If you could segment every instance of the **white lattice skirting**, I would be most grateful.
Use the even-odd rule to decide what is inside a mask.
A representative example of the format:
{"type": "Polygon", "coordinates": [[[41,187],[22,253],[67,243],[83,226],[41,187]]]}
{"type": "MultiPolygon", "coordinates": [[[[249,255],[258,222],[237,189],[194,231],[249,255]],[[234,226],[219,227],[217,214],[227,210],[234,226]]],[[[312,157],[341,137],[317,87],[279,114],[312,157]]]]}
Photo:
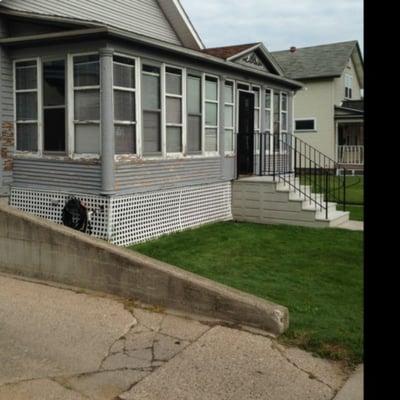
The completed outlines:
{"type": "MultiPolygon", "coordinates": [[[[124,246],[145,241],[166,234],[198,226],[207,223],[232,219],[231,200],[232,199],[230,182],[185,187],[177,189],[121,196],[107,197],[77,193],[73,195],[78,198],[91,210],[95,211],[92,221],[92,233],[95,237],[107,240],[117,245],[124,246]]],[[[66,202],[72,195],[68,193],[42,191],[20,188],[11,188],[10,205],[21,210],[47,219],[57,223],[62,223],[62,210],[66,202]]]]}

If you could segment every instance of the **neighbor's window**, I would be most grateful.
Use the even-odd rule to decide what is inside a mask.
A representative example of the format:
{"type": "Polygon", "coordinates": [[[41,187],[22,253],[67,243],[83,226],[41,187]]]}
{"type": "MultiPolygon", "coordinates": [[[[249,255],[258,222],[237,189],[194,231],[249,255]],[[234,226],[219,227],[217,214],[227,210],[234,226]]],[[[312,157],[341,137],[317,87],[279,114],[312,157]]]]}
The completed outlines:
{"type": "Polygon", "coordinates": [[[15,84],[16,114],[16,148],[20,151],[29,151],[34,152],[38,151],[38,73],[37,60],[29,61],[15,62],[15,84]]]}
{"type": "Polygon", "coordinates": [[[65,152],[66,148],[66,92],[65,88],[66,84],[66,65],[65,60],[58,60],[54,61],[43,62],[43,117],[44,151],[53,152],[65,152]]]}
{"type": "Polygon", "coordinates": [[[297,119],[295,122],[295,130],[296,132],[309,131],[315,131],[316,129],[316,122],[314,118],[309,118],[311,119],[297,119]]]}
{"type": "Polygon", "coordinates": [[[73,56],[73,69],[74,111],[75,139],[75,152],[82,154],[100,154],[100,64],[98,55],[86,55],[82,56],[73,56]]]}
{"type": "Polygon", "coordinates": [[[234,142],[235,110],[235,91],[234,89],[235,85],[233,81],[225,81],[224,92],[224,125],[225,147],[225,152],[234,152],[234,142]]]}
{"type": "Polygon", "coordinates": [[[183,125],[183,114],[182,110],[183,104],[183,77],[182,70],[177,68],[166,67],[165,74],[165,92],[166,100],[165,98],[166,110],[166,149],[167,153],[181,153],[183,145],[182,141],[183,125]]]}
{"type": "Polygon", "coordinates": [[[206,75],[205,84],[205,152],[214,152],[218,151],[218,91],[218,79],[206,75]]]}
{"type": "Polygon", "coordinates": [[[345,74],[345,98],[351,99],[352,98],[353,80],[353,79],[352,75],[348,74],[345,74]]]}
{"type": "Polygon", "coordinates": [[[281,131],[283,132],[287,132],[288,130],[288,96],[286,93],[282,93],[281,96],[281,131]]]}
{"type": "Polygon", "coordinates": [[[114,97],[114,118],[115,140],[115,154],[136,154],[136,96],[135,59],[115,55],[113,61],[113,75],[114,97]]]}
{"type": "Polygon", "coordinates": [[[147,155],[158,155],[162,152],[161,129],[161,94],[160,71],[159,67],[148,65],[143,65],[142,70],[142,97],[143,119],[143,152],[147,155]]]}
{"type": "Polygon", "coordinates": [[[202,152],[202,80],[200,76],[188,75],[187,80],[187,150],[188,154],[198,154],[202,152]]]}

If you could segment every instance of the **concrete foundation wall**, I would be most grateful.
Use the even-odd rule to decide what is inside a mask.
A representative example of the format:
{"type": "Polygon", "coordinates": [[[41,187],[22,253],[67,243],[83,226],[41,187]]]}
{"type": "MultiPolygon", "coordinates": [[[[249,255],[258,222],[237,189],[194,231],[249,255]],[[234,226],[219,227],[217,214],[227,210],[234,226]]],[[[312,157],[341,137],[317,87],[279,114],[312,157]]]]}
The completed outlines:
{"type": "Polygon", "coordinates": [[[23,213],[12,208],[0,204],[0,270],[7,273],[18,274],[33,278],[52,281],[127,297],[143,302],[210,317],[233,323],[256,327],[277,335],[282,333],[288,328],[288,311],[285,307],[268,302],[258,298],[224,286],[172,266],[124,249],[119,248],[72,230],[23,213]]]}

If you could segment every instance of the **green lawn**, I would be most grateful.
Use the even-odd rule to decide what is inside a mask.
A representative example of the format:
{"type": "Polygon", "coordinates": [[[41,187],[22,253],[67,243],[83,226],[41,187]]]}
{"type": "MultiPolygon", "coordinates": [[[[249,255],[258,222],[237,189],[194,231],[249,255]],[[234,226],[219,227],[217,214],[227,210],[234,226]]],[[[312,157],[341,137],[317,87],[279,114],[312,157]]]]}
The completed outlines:
{"type": "MultiPolygon", "coordinates": [[[[364,205],[364,176],[346,176],[346,203],[353,205],[364,205]]],[[[304,184],[311,185],[314,192],[323,192],[326,184],[324,179],[317,177],[314,181],[314,178],[310,176],[302,176],[301,179],[301,183],[304,184]]],[[[345,179],[341,176],[329,176],[328,180],[330,188],[338,189],[343,183],[345,179]]],[[[335,199],[331,198],[328,200],[333,201],[343,202],[343,190],[338,190],[331,194],[337,196],[335,199]]]]}
{"type": "MultiPolygon", "coordinates": [[[[353,220],[360,221],[364,221],[364,207],[361,205],[346,205],[346,211],[350,211],[350,219],[353,220]]],[[[338,205],[337,208],[339,210],[343,210],[343,206],[342,205],[338,205]]]]}
{"type": "Polygon", "coordinates": [[[346,361],[351,364],[361,362],[363,358],[363,233],[336,229],[321,229],[226,222],[209,225],[196,229],[165,236],[160,239],[131,247],[134,250],[235,288],[287,306],[290,312],[290,329],[280,340],[318,354],[324,357],[346,361]]]}
{"type": "MultiPolygon", "coordinates": [[[[346,176],[346,211],[350,211],[350,220],[364,221],[364,176],[346,176]]],[[[312,186],[314,192],[323,192],[325,185],[324,180],[317,179],[316,184],[314,184],[314,180],[310,176],[306,176],[301,179],[302,184],[307,184],[312,186]]],[[[338,188],[343,182],[343,177],[331,176],[329,178],[329,186],[332,188],[338,188]]],[[[337,202],[339,211],[344,208],[340,205],[343,201],[343,193],[341,190],[338,198],[334,196],[336,195],[328,196],[328,201],[337,202]]]]}

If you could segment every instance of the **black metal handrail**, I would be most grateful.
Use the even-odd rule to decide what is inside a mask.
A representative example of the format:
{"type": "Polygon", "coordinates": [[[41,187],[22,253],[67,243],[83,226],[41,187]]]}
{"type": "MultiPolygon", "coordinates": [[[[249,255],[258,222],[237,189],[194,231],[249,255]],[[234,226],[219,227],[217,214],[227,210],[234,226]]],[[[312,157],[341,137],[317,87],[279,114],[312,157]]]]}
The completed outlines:
{"type": "Polygon", "coordinates": [[[316,207],[325,212],[326,219],[328,218],[329,202],[342,203],[344,212],[346,209],[346,178],[347,172],[345,168],[340,168],[343,172],[342,176],[338,175],[339,167],[337,162],[302,140],[290,134],[283,133],[279,135],[268,132],[246,134],[254,136],[255,149],[253,170],[256,174],[262,176],[272,176],[274,181],[283,182],[316,207]],[[309,189],[303,189],[308,185],[309,189]]]}

